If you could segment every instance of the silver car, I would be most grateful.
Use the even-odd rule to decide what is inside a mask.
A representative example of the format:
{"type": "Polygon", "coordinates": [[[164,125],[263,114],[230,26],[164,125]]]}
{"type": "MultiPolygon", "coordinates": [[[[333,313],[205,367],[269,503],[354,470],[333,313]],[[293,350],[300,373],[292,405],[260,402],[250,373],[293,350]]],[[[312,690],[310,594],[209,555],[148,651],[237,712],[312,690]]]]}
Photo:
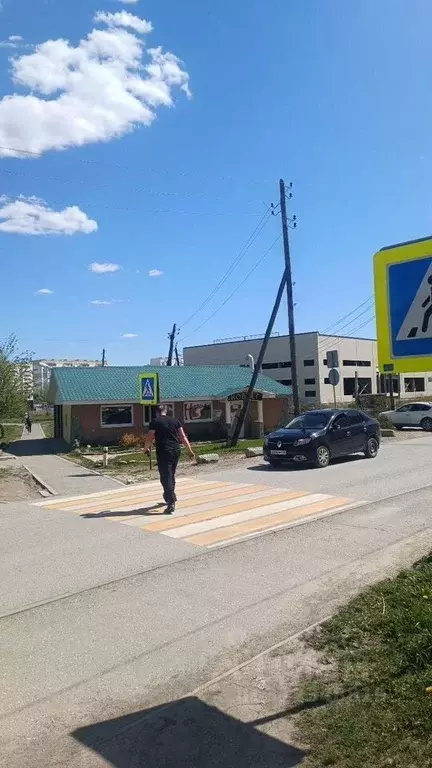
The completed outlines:
{"type": "Polygon", "coordinates": [[[398,431],[405,427],[420,427],[426,431],[432,431],[432,403],[426,402],[410,402],[394,410],[385,411],[379,415],[385,417],[392,423],[398,431]]]}

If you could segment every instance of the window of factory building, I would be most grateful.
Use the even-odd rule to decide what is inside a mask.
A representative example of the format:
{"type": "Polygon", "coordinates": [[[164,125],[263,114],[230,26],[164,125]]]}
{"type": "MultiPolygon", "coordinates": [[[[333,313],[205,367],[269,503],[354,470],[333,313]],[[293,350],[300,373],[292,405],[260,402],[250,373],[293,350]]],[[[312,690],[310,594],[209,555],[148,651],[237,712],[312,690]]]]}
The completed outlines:
{"type": "Polygon", "coordinates": [[[342,362],[343,366],[348,367],[371,367],[371,361],[365,360],[343,360],[342,362]]]}
{"type": "Polygon", "coordinates": [[[405,377],[404,382],[405,392],[408,393],[425,392],[425,381],[424,377],[405,377]]]}
{"type": "Polygon", "coordinates": [[[315,362],[314,359],[307,359],[303,361],[304,366],[306,367],[310,367],[314,366],[315,362]]]}
{"type": "Polygon", "coordinates": [[[310,397],[315,398],[316,396],[316,390],[306,390],[305,393],[305,397],[310,397]]]}
{"type": "Polygon", "coordinates": [[[290,379],[284,379],[282,380],[278,380],[280,384],[287,386],[291,386],[292,384],[292,380],[290,379]]]}
{"type": "Polygon", "coordinates": [[[281,362],[268,363],[264,363],[262,364],[262,368],[263,370],[267,370],[281,368],[290,368],[291,366],[291,362],[289,361],[279,361],[281,362]]]}
{"type": "MultiPolygon", "coordinates": [[[[364,378],[358,377],[358,394],[372,394],[372,378],[364,378]]],[[[344,395],[355,395],[355,377],[348,377],[343,379],[344,395]]]]}
{"type": "Polygon", "coordinates": [[[315,378],[305,378],[304,381],[305,385],[315,385],[316,381],[315,378]]]}
{"type": "Polygon", "coordinates": [[[330,380],[327,376],[325,379],[324,377],[324,384],[330,384],[330,380]]]}

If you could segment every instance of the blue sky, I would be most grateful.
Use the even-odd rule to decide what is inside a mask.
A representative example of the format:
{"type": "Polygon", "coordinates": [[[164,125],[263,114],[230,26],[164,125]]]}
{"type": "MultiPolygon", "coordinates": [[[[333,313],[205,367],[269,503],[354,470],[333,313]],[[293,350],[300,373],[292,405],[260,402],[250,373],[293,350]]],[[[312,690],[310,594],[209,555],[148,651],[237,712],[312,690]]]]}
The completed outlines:
{"type": "MultiPolygon", "coordinates": [[[[147,0],[124,4],[117,0],[77,0],[73,5],[59,0],[3,0],[0,22],[0,147],[41,152],[37,158],[0,149],[0,248],[3,286],[0,307],[1,337],[16,332],[22,346],[38,356],[97,357],[105,345],[109,362],[116,364],[141,363],[167,351],[167,333],[174,322],[181,325],[211,293],[265,213],[265,203],[277,202],[279,176],[293,182],[295,195],[289,210],[298,216],[298,229],[291,233],[297,330],[331,329],[348,333],[360,325],[359,335],[375,335],[372,308],[351,324],[337,322],[372,294],[372,256],[382,245],[427,235],[430,231],[431,199],[429,184],[432,168],[430,31],[432,11],[428,0],[363,0],[359,3],[336,0],[271,0],[199,0],[147,0]],[[37,54],[34,45],[68,39],[68,77],[80,76],[82,41],[95,29],[110,33],[109,44],[135,46],[134,39],[146,41],[141,62],[148,65],[147,49],[161,46],[184,63],[164,59],[166,70],[151,81],[173,106],[149,104],[147,90],[142,112],[156,115],[150,125],[137,122],[115,80],[94,81],[85,68],[79,98],[87,99],[88,109],[59,83],[59,43],[45,50],[35,61],[22,58],[37,54]],[[106,16],[94,22],[96,13],[115,14],[123,11],[152,23],[153,32],[140,34],[137,23],[106,16]],[[116,272],[94,273],[88,267],[94,263],[120,265],[116,272]],[[37,227],[76,234],[23,234],[37,227]],[[16,57],[14,83],[9,57],[16,57]],[[41,288],[54,293],[34,295],[41,288]],[[151,269],[164,273],[150,278],[151,269]]],[[[219,291],[179,334],[188,345],[264,331],[282,270],[282,249],[279,241],[236,294],[208,323],[203,322],[226,300],[280,233],[280,218],[272,217],[219,291]]],[[[287,329],[286,308],[282,308],[275,328],[282,333],[287,329]]],[[[134,70],[142,80],[148,76],[144,70],[134,70]]]]}

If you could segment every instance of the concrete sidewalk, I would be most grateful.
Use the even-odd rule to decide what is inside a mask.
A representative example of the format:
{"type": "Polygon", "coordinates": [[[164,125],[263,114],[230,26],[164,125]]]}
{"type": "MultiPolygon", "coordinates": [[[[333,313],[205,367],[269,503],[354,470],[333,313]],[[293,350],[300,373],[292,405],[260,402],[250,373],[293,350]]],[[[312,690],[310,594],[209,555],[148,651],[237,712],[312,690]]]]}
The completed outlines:
{"type": "Polygon", "coordinates": [[[15,456],[17,460],[57,493],[62,496],[97,492],[119,487],[122,483],[111,478],[105,477],[92,470],[86,469],[55,454],[63,449],[66,450],[65,444],[60,441],[46,437],[40,424],[34,422],[30,435],[24,426],[21,440],[12,443],[5,453],[15,456]]]}

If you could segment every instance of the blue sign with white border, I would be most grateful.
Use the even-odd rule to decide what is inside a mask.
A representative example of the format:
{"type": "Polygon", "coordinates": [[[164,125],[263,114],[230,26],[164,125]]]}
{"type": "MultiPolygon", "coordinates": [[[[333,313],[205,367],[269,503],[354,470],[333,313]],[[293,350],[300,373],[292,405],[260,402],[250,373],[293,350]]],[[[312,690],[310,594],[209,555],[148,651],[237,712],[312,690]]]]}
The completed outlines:
{"type": "Polygon", "coordinates": [[[159,402],[159,377],[157,373],[143,373],[138,376],[139,386],[139,402],[145,405],[156,406],[159,402]]]}

